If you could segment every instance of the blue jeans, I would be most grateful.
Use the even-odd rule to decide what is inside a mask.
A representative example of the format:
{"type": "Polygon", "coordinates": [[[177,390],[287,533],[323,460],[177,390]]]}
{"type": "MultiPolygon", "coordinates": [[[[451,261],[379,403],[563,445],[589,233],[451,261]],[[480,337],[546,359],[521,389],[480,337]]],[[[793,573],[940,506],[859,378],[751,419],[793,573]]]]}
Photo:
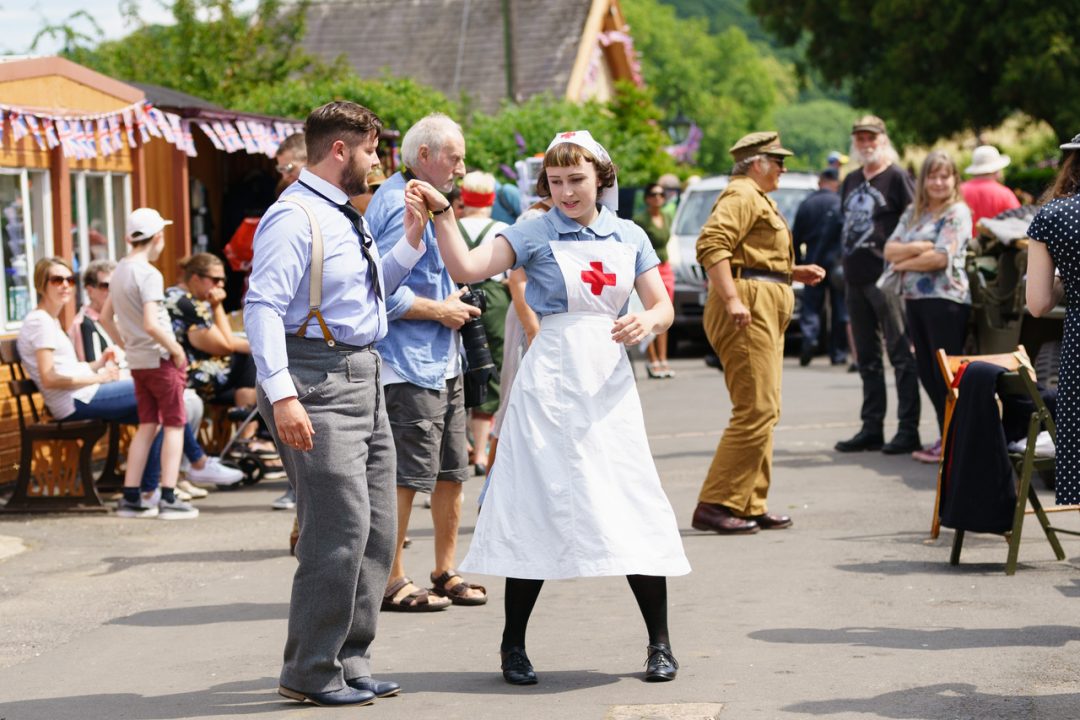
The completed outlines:
{"type": "MultiPolygon", "coordinates": [[[[63,420],[80,420],[95,419],[126,424],[139,425],[133,380],[128,379],[101,384],[88,404],[75,399],[75,411],[63,420]]],[[[142,491],[150,492],[156,489],[160,482],[161,467],[160,462],[162,433],[158,432],[151,447],[140,485],[142,491]]],[[[190,426],[184,425],[184,453],[190,462],[196,462],[205,455],[190,426]]]]}

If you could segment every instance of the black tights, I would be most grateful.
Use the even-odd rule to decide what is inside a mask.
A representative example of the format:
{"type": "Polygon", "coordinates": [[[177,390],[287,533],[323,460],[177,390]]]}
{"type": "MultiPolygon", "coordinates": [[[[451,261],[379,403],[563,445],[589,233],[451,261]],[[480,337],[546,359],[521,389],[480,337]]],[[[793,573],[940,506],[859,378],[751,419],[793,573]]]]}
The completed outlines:
{"type": "MultiPolygon", "coordinates": [[[[505,621],[501,649],[505,651],[513,647],[524,647],[527,625],[544,581],[514,578],[506,578],[504,603],[505,621]]],[[[627,579],[637,602],[647,629],[650,644],[669,643],[667,612],[666,578],[661,576],[628,575],[627,579]]]]}

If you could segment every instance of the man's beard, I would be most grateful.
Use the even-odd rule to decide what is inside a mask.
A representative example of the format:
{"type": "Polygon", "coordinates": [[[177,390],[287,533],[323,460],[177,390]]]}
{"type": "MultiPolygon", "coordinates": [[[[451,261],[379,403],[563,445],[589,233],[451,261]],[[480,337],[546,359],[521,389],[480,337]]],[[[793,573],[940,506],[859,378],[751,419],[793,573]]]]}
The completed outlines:
{"type": "Polygon", "coordinates": [[[368,193],[369,188],[366,181],[367,171],[361,174],[356,163],[350,163],[343,172],[340,181],[340,187],[349,197],[353,197],[368,193]]]}
{"type": "Polygon", "coordinates": [[[860,162],[859,165],[868,166],[874,166],[878,164],[884,156],[881,148],[877,147],[872,149],[860,150],[858,152],[860,162]]]}

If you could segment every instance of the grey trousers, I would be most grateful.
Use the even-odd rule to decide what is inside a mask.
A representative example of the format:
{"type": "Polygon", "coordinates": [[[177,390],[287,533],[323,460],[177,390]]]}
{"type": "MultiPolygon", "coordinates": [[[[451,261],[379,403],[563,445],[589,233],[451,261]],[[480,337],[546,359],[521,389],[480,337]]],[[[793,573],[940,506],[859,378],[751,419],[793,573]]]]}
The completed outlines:
{"type": "MultiPolygon", "coordinates": [[[[370,676],[370,649],[396,546],[396,456],[379,375],[382,360],[374,349],[330,348],[320,340],[307,340],[290,336],[286,338],[289,370],[314,429],[313,449],[304,453],[277,442],[284,467],[296,490],[300,535],[296,551],[298,565],[293,582],[281,685],[302,692],[327,692],[344,688],[346,679],[370,676]]],[[[258,399],[260,412],[278,441],[272,406],[260,389],[258,399]]]]}

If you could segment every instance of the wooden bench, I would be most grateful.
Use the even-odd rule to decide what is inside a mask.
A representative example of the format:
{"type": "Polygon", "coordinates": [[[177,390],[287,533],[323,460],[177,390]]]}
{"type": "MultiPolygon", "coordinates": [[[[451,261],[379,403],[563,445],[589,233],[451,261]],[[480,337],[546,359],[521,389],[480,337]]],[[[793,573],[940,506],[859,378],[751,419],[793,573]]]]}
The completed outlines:
{"type": "MultiPolygon", "coordinates": [[[[20,434],[20,458],[14,492],[0,509],[9,512],[40,512],[80,510],[107,511],[96,489],[92,469],[93,448],[109,429],[109,424],[99,420],[88,420],[61,422],[50,419],[45,409],[38,406],[39,389],[26,374],[21,364],[14,338],[0,340],[0,359],[10,370],[9,391],[16,404],[20,434]]],[[[115,479],[119,433],[116,428],[110,439],[103,479],[115,479]]]]}

